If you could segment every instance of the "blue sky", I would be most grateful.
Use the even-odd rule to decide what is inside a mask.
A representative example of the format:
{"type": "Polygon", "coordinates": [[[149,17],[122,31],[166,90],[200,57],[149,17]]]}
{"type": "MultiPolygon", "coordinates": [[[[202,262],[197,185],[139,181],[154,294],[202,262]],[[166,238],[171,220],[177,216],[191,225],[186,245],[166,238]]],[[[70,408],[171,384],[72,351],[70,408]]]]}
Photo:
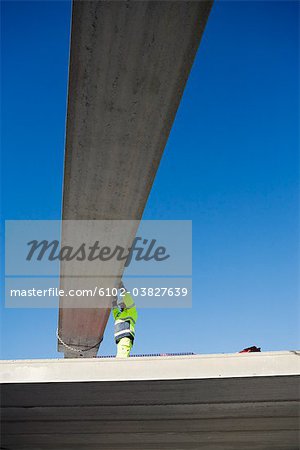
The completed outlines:
{"type": "MultiPolygon", "coordinates": [[[[203,353],[235,352],[248,345],[256,345],[267,351],[299,348],[299,233],[299,2],[220,1],[214,5],[166,148],[144,214],[144,219],[193,219],[193,308],[183,310],[140,310],[134,353],[188,352],[203,353]]],[[[63,1],[2,2],[2,114],[2,231],[4,219],[60,219],[61,212],[68,59],[71,3],[63,1]]],[[[55,335],[58,313],[55,309],[6,309],[1,307],[1,359],[58,357],[55,335]]],[[[114,354],[113,325],[110,319],[101,349],[102,354],[114,354]]],[[[2,306],[4,302],[4,273],[2,269],[2,306]]],[[[3,270],[4,254],[2,250],[1,259],[3,270]]],[[[5,245],[2,232],[1,248],[5,245]]]]}

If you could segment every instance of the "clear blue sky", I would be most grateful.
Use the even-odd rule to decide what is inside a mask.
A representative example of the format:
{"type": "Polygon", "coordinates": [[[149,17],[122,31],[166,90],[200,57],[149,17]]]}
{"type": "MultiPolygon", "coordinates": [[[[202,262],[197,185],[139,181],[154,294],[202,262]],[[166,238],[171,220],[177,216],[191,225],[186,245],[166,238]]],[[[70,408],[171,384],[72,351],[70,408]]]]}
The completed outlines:
{"type": "MultiPolygon", "coordinates": [[[[135,353],[171,352],[191,351],[201,353],[235,352],[248,345],[259,345],[264,351],[299,348],[298,232],[299,228],[299,2],[222,1],[215,3],[198,53],[144,214],[145,219],[193,219],[193,308],[184,310],[140,310],[135,353]]],[[[3,160],[2,185],[4,196],[2,203],[2,219],[60,219],[70,23],[70,2],[60,1],[9,2],[2,2],[2,144],[3,160]]],[[[1,358],[49,358],[61,356],[56,351],[57,310],[6,309],[1,307],[1,358]]],[[[115,350],[111,320],[107,328],[101,353],[112,354],[115,350]]],[[[1,263],[4,259],[2,233],[1,244],[1,263]]],[[[1,292],[4,303],[4,288],[2,282],[1,292]]]]}

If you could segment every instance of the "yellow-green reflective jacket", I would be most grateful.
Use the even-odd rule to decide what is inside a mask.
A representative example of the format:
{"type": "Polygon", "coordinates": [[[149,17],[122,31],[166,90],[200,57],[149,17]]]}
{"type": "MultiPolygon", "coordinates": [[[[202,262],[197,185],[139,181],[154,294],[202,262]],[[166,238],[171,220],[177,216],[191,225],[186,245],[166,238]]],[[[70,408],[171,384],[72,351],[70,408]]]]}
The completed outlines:
{"type": "Polygon", "coordinates": [[[136,309],[135,304],[130,294],[127,291],[123,298],[123,302],[125,307],[122,311],[117,307],[113,309],[113,316],[115,320],[114,335],[117,344],[121,338],[128,337],[134,340],[135,334],[135,326],[138,315],[136,309]]]}

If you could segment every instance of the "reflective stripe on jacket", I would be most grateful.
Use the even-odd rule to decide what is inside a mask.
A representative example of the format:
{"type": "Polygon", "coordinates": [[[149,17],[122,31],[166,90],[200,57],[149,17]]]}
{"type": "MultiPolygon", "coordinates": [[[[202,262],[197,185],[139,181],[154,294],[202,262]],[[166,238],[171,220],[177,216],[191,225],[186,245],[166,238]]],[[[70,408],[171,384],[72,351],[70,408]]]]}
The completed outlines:
{"type": "Polygon", "coordinates": [[[135,325],[137,318],[137,311],[133,300],[130,294],[127,291],[123,299],[123,303],[124,309],[120,310],[119,308],[114,308],[112,312],[115,320],[115,325],[114,336],[117,344],[121,338],[128,337],[134,340],[135,334],[135,325]]]}

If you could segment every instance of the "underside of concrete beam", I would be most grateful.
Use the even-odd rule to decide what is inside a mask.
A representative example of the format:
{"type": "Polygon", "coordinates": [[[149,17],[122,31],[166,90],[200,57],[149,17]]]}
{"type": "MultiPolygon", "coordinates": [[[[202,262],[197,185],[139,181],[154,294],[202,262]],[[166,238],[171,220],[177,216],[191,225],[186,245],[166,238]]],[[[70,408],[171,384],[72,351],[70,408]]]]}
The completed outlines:
{"type": "MultiPolygon", "coordinates": [[[[133,219],[140,220],[191,68],[213,1],[83,1],[73,2],[69,81],[63,201],[63,219],[82,220],[133,219]]],[[[93,347],[85,356],[90,356],[97,353],[97,344],[102,338],[109,314],[109,309],[99,308],[66,308],[61,298],[59,317],[59,334],[66,345],[84,350],[93,347]]],[[[99,281],[104,288],[116,284],[116,278],[106,279],[99,274],[99,281]]],[[[59,350],[75,357],[81,355],[59,344],[59,350]]],[[[66,282],[64,263],[61,268],[61,284],[63,289],[66,282]]],[[[128,233],[128,241],[135,233],[135,227],[128,233]]],[[[89,274],[81,273],[82,278],[89,274]]]]}

